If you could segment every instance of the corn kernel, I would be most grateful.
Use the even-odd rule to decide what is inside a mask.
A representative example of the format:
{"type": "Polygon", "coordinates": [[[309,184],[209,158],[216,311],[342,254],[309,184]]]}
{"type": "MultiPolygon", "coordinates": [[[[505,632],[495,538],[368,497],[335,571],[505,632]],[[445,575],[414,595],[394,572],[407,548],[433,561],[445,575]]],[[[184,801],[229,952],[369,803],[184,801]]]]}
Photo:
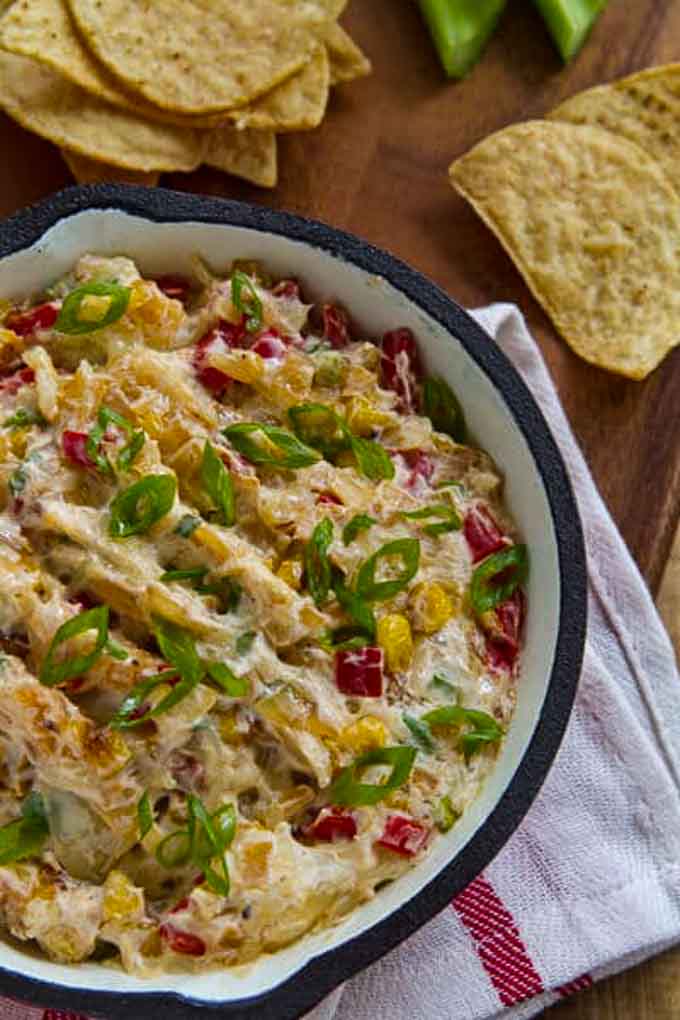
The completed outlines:
{"type": "Polygon", "coordinates": [[[378,621],[377,630],[377,639],[378,643],[385,653],[386,665],[389,672],[402,672],[407,669],[413,655],[413,644],[410,624],[406,617],[400,614],[387,614],[378,621]]]}
{"type": "Polygon", "coordinates": [[[208,350],[206,360],[206,364],[226,374],[231,378],[246,384],[253,384],[259,381],[264,373],[264,361],[257,352],[246,350],[232,350],[228,351],[216,350],[212,352],[208,350]]]}
{"type": "Polygon", "coordinates": [[[105,921],[113,921],[134,920],[143,911],[144,903],[142,890],[135,887],[125,874],[117,870],[113,870],[108,874],[104,887],[103,916],[105,921]]]}
{"type": "Polygon", "coordinates": [[[219,717],[219,732],[221,737],[224,742],[233,746],[237,746],[244,742],[245,736],[237,727],[236,710],[237,709],[233,708],[219,717]]]}
{"type": "Polygon", "coordinates": [[[386,727],[381,720],[373,716],[365,716],[343,728],[340,735],[340,743],[358,754],[385,746],[388,736],[386,727]]]}
{"type": "Polygon", "coordinates": [[[292,588],[297,591],[301,589],[303,569],[302,561],[296,560],[284,560],[281,564],[277,572],[277,576],[292,588]]]}
{"type": "Polygon", "coordinates": [[[374,428],[388,425],[391,420],[390,415],[376,406],[364,396],[352,397],[349,403],[347,413],[347,421],[351,431],[360,436],[370,436],[374,428]]]}
{"type": "Polygon", "coordinates": [[[441,629],[454,614],[455,610],[454,602],[448,592],[439,584],[435,582],[429,582],[418,586],[414,592],[411,600],[413,624],[415,630],[431,635],[441,629]]]}
{"type": "Polygon", "coordinates": [[[91,323],[97,323],[104,319],[110,307],[112,300],[110,296],[90,294],[83,297],[77,314],[79,321],[91,323]]]}

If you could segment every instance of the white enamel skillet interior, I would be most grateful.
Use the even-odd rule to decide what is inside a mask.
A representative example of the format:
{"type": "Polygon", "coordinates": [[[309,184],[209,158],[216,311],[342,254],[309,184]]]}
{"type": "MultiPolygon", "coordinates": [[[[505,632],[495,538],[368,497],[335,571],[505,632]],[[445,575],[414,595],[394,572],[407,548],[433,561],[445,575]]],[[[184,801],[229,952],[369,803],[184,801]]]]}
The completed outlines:
{"type": "Polygon", "coordinates": [[[192,259],[198,255],[217,271],[226,270],[234,258],[260,260],[274,275],[298,277],[310,300],[336,300],[347,307],[362,336],[379,338],[385,331],[406,325],[414,331],[428,372],[443,376],[458,396],[474,441],[491,455],[504,474],[506,503],[529,549],[528,613],[515,716],[494,772],[475,804],[420,864],[338,925],[242,968],[191,975],[167,975],[145,981],[93,962],[64,967],[8,942],[0,942],[0,992],[34,1002],[123,1020],[177,1020],[209,1015],[276,1020],[298,1017],[341,982],[392,948],[438,912],[491,862],[526,813],[554,759],[571,711],[582,660],[586,617],[584,547],[578,514],[563,462],[538,407],[515,371],[490,338],[443,292],[400,261],[356,238],[326,226],[262,208],[157,189],[99,186],[70,189],[0,224],[0,298],[33,295],[68,271],[82,254],[129,255],[145,274],[192,273],[192,259]]]}

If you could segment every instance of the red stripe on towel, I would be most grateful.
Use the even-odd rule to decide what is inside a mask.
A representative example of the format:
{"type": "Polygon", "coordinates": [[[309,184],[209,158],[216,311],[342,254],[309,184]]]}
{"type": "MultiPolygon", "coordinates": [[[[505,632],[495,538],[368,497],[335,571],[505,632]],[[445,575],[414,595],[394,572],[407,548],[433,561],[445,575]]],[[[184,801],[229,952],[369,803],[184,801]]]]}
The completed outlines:
{"type": "Polygon", "coordinates": [[[560,996],[566,998],[581,991],[589,989],[593,984],[593,979],[589,974],[585,974],[575,980],[557,988],[556,991],[560,996]]]}
{"type": "Polygon", "coordinates": [[[514,919],[485,876],[480,876],[467,887],[453,902],[453,906],[472,938],[481,961],[503,1005],[510,1007],[544,992],[543,983],[527,952],[514,919]]]}

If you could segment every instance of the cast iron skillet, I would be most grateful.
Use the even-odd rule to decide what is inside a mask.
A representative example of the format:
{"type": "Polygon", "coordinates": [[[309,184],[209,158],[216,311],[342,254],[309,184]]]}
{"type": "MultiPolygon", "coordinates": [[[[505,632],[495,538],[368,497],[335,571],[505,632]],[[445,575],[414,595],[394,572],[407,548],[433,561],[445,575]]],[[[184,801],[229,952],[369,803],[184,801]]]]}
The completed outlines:
{"type": "Polygon", "coordinates": [[[512,780],[494,810],[457,857],[411,900],[356,938],[317,957],[281,985],[256,998],[216,1005],[185,998],[171,992],[129,993],[67,988],[0,969],[0,991],[8,996],[53,1007],[124,1020],[198,1020],[209,1012],[233,1020],[293,1020],[306,1012],[341,983],[388,952],[431,919],[487,867],[523,819],[545,779],[566,729],[576,692],[584,649],[586,622],[586,576],[584,543],[577,507],[562,458],[536,402],[510,362],[467,313],[434,284],[396,258],[347,233],[318,222],[257,206],[159,189],[98,185],[69,188],[0,223],[0,258],[30,246],[61,219],[87,209],[116,209],[160,223],[190,221],[231,225],[281,235],[315,246],[384,278],[461,341],[464,348],[498,389],[526,440],[547,493],[557,539],[561,588],[560,622],[553,667],[542,711],[531,742],[512,780]]]}

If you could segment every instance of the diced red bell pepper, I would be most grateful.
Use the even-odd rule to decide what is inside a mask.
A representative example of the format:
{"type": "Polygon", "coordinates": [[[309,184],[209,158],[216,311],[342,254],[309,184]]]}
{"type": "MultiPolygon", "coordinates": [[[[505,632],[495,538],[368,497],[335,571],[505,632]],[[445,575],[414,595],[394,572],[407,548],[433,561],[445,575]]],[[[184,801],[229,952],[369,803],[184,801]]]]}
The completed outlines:
{"type": "Polygon", "coordinates": [[[62,433],[62,445],[64,456],[73,463],[80,467],[91,469],[97,467],[86,452],[86,444],[88,437],[86,433],[75,431],[67,430],[62,433]]]}
{"type": "Polygon", "coordinates": [[[349,326],[349,321],[346,312],[338,306],[333,304],[323,304],[322,309],[323,331],[324,339],[328,341],[333,349],[340,349],[346,347],[350,341],[349,326]]]}
{"type": "Polygon", "coordinates": [[[317,495],[316,503],[322,505],[344,505],[341,499],[333,493],[328,490],[317,495]]]}
{"type": "Polygon", "coordinates": [[[519,654],[521,637],[525,615],[526,601],[523,591],[518,588],[509,599],[484,617],[482,623],[486,630],[486,641],[487,663],[491,671],[511,673],[516,665],[519,654]]]}
{"type": "Polygon", "coordinates": [[[492,554],[506,547],[508,543],[491,514],[482,504],[476,504],[466,515],[464,521],[464,533],[472,555],[473,563],[477,563],[492,554]]]}
{"type": "Polygon", "coordinates": [[[58,317],[60,306],[60,302],[49,302],[24,312],[10,313],[4,321],[4,326],[20,336],[25,337],[30,335],[38,330],[48,329],[53,327],[58,317]]]}
{"type": "Polygon", "coordinates": [[[350,696],[365,697],[382,697],[383,685],[383,652],[381,648],[374,646],[366,646],[362,648],[337,651],[335,659],[335,672],[337,688],[343,693],[350,696]]]}
{"type": "Polygon", "coordinates": [[[174,914],[182,912],[188,908],[190,903],[189,897],[183,897],[173,908],[169,910],[169,914],[174,914]]]}
{"type": "Polygon", "coordinates": [[[406,857],[413,857],[425,847],[428,841],[431,830],[409,817],[401,815],[390,815],[387,819],[381,836],[376,845],[406,857]]]}
{"type": "Polygon", "coordinates": [[[32,368],[25,367],[15,371],[11,374],[0,380],[0,392],[8,393],[14,395],[25,385],[29,385],[35,381],[35,374],[32,368]]]}
{"type": "Polygon", "coordinates": [[[245,329],[242,323],[234,324],[222,319],[218,324],[201,338],[197,342],[194,349],[193,363],[197,378],[206,388],[216,395],[221,394],[233,380],[225,373],[207,364],[207,357],[214,345],[223,344],[230,349],[242,347],[245,336],[245,329]]]}
{"type": "Polygon", "coordinates": [[[418,409],[417,383],[422,373],[415,337],[410,329],[402,328],[385,333],[382,341],[380,365],[381,381],[383,387],[393,390],[399,397],[399,409],[406,413],[412,413],[418,409]]]}
{"type": "Polygon", "coordinates": [[[166,921],[159,928],[159,935],[168,945],[171,950],[177,953],[196,957],[203,956],[206,951],[206,944],[202,939],[191,933],[179,929],[166,921]]]}
{"type": "Polygon", "coordinates": [[[155,279],[155,282],[159,289],[168,297],[179,301],[184,304],[191,288],[191,284],[188,279],[180,275],[171,274],[167,274],[155,279]]]}
{"type": "Polygon", "coordinates": [[[305,826],[302,831],[304,836],[321,841],[333,842],[346,839],[350,840],[356,837],[358,831],[356,821],[352,814],[336,807],[324,807],[312,822],[305,826]]]}
{"type": "Polygon", "coordinates": [[[300,299],[300,286],[298,281],[294,279],[280,280],[272,290],[272,295],[277,298],[300,299]]]}
{"type": "Polygon", "coordinates": [[[257,338],[251,349],[261,357],[266,360],[273,359],[279,359],[285,356],[287,349],[287,345],[275,328],[269,328],[257,338]]]}
{"type": "Polygon", "coordinates": [[[432,477],[435,470],[435,464],[429,455],[425,452],[421,450],[407,450],[399,452],[406,465],[410,468],[410,474],[406,481],[406,487],[410,490],[417,491],[425,487],[432,477]]]}

